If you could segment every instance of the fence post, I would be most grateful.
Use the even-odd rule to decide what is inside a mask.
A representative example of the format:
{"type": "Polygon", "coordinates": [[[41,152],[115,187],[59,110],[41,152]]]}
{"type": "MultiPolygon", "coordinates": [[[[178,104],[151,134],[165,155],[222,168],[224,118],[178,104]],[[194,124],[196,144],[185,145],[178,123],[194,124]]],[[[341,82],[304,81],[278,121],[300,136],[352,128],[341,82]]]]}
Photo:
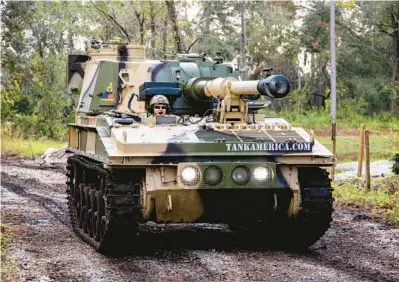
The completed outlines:
{"type": "Polygon", "coordinates": [[[337,159],[336,154],[336,123],[333,123],[332,126],[332,143],[333,149],[332,147],[333,153],[334,163],[332,167],[331,166],[331,171],[330,175],[331,177],[331,181],[334,181],[335,179],[335,168],[337,159]]]}
{"type": "Polygon", "coordinates": [[[359,140],[359,147],[358,164],[358,169],[357,176],[360,177],[361,177],[362,173],[362,169],[364,152],[364,133],[366,126],[367,125],[363,124],[361,126],[359,140]]]}
{"type": "Polygon", "coordinates": [[[365,130],[364,133],[364,138],[365,156],[365,168],[366,176],[365,174],[366,180],[366,189],[369,190],[371,189],[371,185],[370,168],[370,159],[369,140],[369,130],[365,130]]]}

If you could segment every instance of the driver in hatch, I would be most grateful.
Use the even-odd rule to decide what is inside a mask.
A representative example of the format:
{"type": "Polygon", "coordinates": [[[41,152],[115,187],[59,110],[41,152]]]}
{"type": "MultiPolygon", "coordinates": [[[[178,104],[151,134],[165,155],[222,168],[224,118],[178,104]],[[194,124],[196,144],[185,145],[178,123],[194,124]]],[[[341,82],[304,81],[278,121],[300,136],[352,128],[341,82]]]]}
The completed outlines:
{"type": "Polygon", "coordinates": [[[168,99],[165,96],[161,95],[155,95],[150,101],[149,108],[148,112],[152,114],[152,116],[156,117],[158,116],[163,117],[170,113],[170,107],[168,99]]]}

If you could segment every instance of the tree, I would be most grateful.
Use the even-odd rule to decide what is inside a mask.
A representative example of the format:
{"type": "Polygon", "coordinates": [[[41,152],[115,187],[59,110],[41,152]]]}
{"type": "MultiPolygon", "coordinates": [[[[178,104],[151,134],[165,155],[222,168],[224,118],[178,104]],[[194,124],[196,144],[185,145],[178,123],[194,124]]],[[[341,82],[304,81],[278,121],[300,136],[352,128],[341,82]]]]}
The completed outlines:
{"type": "MultiPolygon", "coordinates": [[[[32,2],[2,2],[0,7],[2,12],[1,16],[2,20],[1,45],[1,65],[6,77],[6,81],[17,79],[21,83],[25,78],[23,74],[25,67],[24,65],[26,61],[29,50],[29,40],[24,32],[28,25],[32,14],[32,2]]],[[[3,88],[6,84],[2,79],[3,88]]]]}
{"type": "Polygon", "coordinates": [[[173,33],[175,44],[176,52],[178,53],[182,53],[183,51],[183,41],[177,15],[176,8],[176,2],[172,1],[166,1],[166,5],[168,10],[169,16],[169,18],[172,24],[173,33]]]}
{"type": "Polygon", "coordinates": [[[339,48],[338,65],[338,71],[342,72],[341,79],[345,90],[343,94],[356,99],[363,98],[366,102],[366,107],[365,112],[370,114],[385,110],[389,110],[393,113],[399,116],[399,108],[395,108],[397,98],[395,88],[397,80],[396,74],[398,65],[398,55],[394,46],[397,41],[397,34],[395,34],[395,24],[392,7],[395,4],[391,2],[359,2],[349,15],[341,17],[337,24],[339,28],[342,40],[342,44],[339,48]]]}

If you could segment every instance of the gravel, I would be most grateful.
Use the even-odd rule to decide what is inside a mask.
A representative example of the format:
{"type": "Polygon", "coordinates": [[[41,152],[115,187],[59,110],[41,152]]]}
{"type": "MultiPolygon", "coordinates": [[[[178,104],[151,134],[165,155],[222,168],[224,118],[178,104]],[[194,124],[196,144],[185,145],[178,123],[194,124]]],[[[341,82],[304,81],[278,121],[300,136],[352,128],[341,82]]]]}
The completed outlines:
{"type": "MultiPolygon", "coordinates": [[[[338,172],[335,177],[336,180],[342,180],[352,178],[356,178],[357,176],[358,164],[357,162],[349,162],[351,163],[337,164],[336,168],[338,172]]],[[[370,173],[371,177],[377,177],[389,175],[393,175],[392,168],[392,162],[391,162],[387,160],[380,160],[382,161],[378,161],[372,162],[370,164],[370,173]]],[[[362,169],[362,175],[365,175],[365,167],[363,164],[362,169]]]]}
{"type": "Polygon", "coordinates": [[[178,280],[195,281],[399,281],[399,229],[373,222],[368,216],[359,211],[337,208],[334,213],[332,226],[322,238],[306,253],[292,253],[266,249],[253,248],[253,244],[234,237],[233,232],[223,225],[198,224],[184,225],[148,225],[142,236],[149,236],[157,239],[144,251],[122,257],[108,257],[97,253],[74,234],[69,222],[65,193],[65,176],[62,168],[45,168],[30,160],[14,158],[3,158],[1,170],[1,208],[2,222],[8,226],[10,245],[8,251],[9,257],[13,258],[16,271],[13,281],[172,281],[178,280]],[[151,235],[152,229],[160,231],[158,236],[151,235]]]}

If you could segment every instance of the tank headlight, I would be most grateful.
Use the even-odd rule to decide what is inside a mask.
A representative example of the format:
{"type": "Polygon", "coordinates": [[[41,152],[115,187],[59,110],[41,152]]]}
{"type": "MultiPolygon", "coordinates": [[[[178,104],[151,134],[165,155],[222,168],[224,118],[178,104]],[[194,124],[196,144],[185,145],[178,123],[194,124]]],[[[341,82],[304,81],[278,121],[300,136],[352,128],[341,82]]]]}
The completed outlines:
{"type": "Polygon", "coordinates": [[[256,167],[253,171],[253,175],[254,179],[258,182],[267,183],[273,180],[273,172],[271,168],[270,167],[258,166],[260,167],[256,167]]]}
{"type": "Polygon", "coordinates": [[[248,168],[244,166],[239,166],[235,168],[232,173],[232,178],[234,182],[238,185],[244,185],[250,182],[250,172],[248,168]]]}
{"type": "Polygon", "coordinates": [[[207,168],[206,169],[204,172],[204,182],[209,185],[213,185],[212,186],[220,184],[222,180],[223,176],[223,172],[222,172],[221,168],[220,168],[216,166],[211,166],[207,168]]]}
{"type": "Polygon", "coordinates": [[[198,168],[190,166],[183,168],[181,172],[181,179],[184,184],[187,185],[193,186],[198,184],[200,179],[200,172],[198,168]]]}

